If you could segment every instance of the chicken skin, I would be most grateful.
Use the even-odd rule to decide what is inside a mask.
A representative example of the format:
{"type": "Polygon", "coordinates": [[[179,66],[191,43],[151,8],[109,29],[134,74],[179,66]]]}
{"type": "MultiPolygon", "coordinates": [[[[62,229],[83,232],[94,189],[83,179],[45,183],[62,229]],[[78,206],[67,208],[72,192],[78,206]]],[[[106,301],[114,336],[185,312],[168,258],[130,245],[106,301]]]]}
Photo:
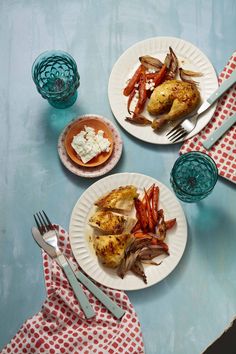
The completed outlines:
{"type": "Polygon", "coordinates": [[[161,115],[153,121],[152,126],[153,130],[158,130],[166,123],[188,115],[196,109],[200,102],[200,94],[196,86],[196,85],[186,82],[178,80],[169,80],[156,87],[150,98],[147,108],[148,112],[152,115],[161,115]]]}

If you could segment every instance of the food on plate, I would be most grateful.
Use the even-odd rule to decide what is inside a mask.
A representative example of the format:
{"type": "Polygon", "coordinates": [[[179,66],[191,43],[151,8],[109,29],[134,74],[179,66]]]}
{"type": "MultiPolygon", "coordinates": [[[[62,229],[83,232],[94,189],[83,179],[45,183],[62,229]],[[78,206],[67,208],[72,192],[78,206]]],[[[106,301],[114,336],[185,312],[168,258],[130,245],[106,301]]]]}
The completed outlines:
{"type": "Polygon", "coordinates": [[[197,72],[186,70],[182,68],[179,68],[179,74],[182,81],[191,83],[192,84],[198,85],[198,82],[195,81],[190,79],[190,77],[198,77],[202,76],[202,73],[201,72],[197,72]]]}
{"type": "Polygon", "coordinates": [[[99,260],[106,266],[111,268],[115,268],[119,265],[121,261],[124,256],[125,250],[128,244],[131,239],[131,235],[124,233],[126,234],[112,235],[98,235],[94,237],[93,244],[96,254],[99,260]]]}
{"type": "Polygon", "coordinates": [[[136,187],[132,185],[124,186],[114,189],[109,193],[98,200],[95,204],[98,208],[89,219],[89,223],[95,231],[91,239],[98,259],[107,267],[113,268],[117,268],[117,273],[122,279],[130,271],[142,278],[145,283],[147,282],[144,265],[147,264],[156,266],[162,263],[153,259],[161,255],[169,256],[169,247],[166,241],[167,232],[176,225],[176,218],[166,220],[164,210],[159,206],[160,192],[159,188],[156,184],[152,184],[148,189],[143,189],[143,196],[140,197],[136,187]],[[115,209],[121,209],[119,214],[109,209],[115,209]],[[129,210],[129,215],[123,214],[129,210]]]}
{"type": "Polygon", "coordinates": [[[192,80],[191,77],[198,77],[203,75],[199,72],[191,71],[179,67],[178,58],[170,46],[169,51],[166,55],[164,63],[157,58],[147,55],[139,57],[140,64],[133,75],[128,81],[125,88],[123,90],[123,94],[128,97],[127,102],[127,110],[130,115],[124,119],[130,123],[144,126],[151,125],[154,130],[158,130],[165,122],[182,117],[190,113],[196,108],[200,101],[200,94],[197,87],[198,83],[192,80]],[[143,115],[142,113],[146,107],[146,103],[150,99],[146,110],[152,115],[157,115],[165,113],[165,116],[153,121],[143,115]],[[179,100],[173,97],[175,88],[178,92],[178,96],[179,100]],[[162,98],[161,94],[163,87],[165,90],[162,98]],[[188,97],[192,95],[192,100],[188,97]],[[186,94],[189,89],[189,95],[186,94]],[[133,104],[133,109],[130,108],[133,104]],[[166,84],[168,86],[161,86],[166,84]],[[182,91],[182,96],[180,97],[182,91]]]}
{"type": "Polygon", "coordinates": [[[125,211],[129,211],[131,210],[133,206],[134,198],[138,197],[137,189],[135,186],[131,185],[126,185],[128,186],[122,186],[116,189],[114,189],[109,193],[102,197],[98,200],[94,204],[100,208],[107,209],[121,210],[125,211]]]}
{"type": "Polygon", "coordinates": [[[71,144],[72,147],[76,152],[79,157],[82,161],[83,163],[87,163],[88,162],[103,152],[109,152],[111,143],[110,143],[109,139],[105,138],[104,137],[104,131],[99,129],[97,133],[93,127],[85,126],[83,130],[81,130],[78,134],[74,136],[72,141],[71,144]]]}
{"type": "Polygon", "coordinates": [[[147,106],[147,110],[150,114],[155,116],[159,115],[159,117],[153,121],[152,126],[153,130],[159,129],[167,122],[175,120],[193,112],[196,109],[200,102],[200,94],[196,86],[188,82],[177,80],[169,80],[156,87],[151,96],[147,106]]]}
{"type": "Polygon", "coordinates": [[[147,283],[147,277],[146,277],[143,264],[159,265],[161,262],[157,263],[152,259],[164,253],[168,254],[168,250],[163,250],[163,247],[160,245],[153,245],[150,237],[137,238],[133,237],[130,241],[128,246],[126,248],[123,256],[118,266],[117,272],[120,277],[123,278],[127,272],[131,270],[134,273],[142,278],[145,283],[147,283]]]}
{"type": "Polygon", "coordinates": [[[124,232],[130,232],[134,225],[136,221],[135,219],[121,214],[115,213],[109,210],[98,210],[90,217],[89,222],[89,224],[97,230],[105,234],[121,234],[124,232]]]}
{"type": "Polygon", "coordinates": [[[133,112],[131,113],[133,113],[132,117],[126,117],[125,120],[132,124],[151,125],[152,123],[152,121],[143,116],[144,115],[137,114],[133,112]]]}

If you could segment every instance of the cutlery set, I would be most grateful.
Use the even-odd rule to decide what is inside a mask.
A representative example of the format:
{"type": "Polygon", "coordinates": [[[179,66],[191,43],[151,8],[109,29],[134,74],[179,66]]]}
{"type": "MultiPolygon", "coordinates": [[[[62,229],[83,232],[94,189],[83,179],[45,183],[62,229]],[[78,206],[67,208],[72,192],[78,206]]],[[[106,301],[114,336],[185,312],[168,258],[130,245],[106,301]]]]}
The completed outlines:
{"type": "Polygon", "coordinates": [[[118,320],[124,315],[125,311],[121,308],[113,301],[96,285],[82,272],[78,270],[76,266],[68,259],[65,256],[60,250],[58,246],[58,233],[56,229],[53,225],[44,211],[35,214],[34,217],[37,227],[32,227],[32,234],[34,239],[39,246],[41,248],[53,259],[54,259],[64,272],[71,286],[83,312],[86,318],[89,319],[96,315],[81,285],[82,284],[105,306],[118,320]]]}

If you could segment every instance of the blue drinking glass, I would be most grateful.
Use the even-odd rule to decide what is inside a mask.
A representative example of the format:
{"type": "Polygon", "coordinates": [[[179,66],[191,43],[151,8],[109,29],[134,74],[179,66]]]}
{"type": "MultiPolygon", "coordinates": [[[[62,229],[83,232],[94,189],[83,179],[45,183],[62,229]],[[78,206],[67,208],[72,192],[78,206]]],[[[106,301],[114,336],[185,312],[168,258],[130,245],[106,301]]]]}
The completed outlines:
{"type": "Polygon", "coordinates": [[[171,174],[170,181],[173,189],[177,197],[181,200],[185,202],[196,202],[208,196],[212,191],[217,181],[218,177],[218,171],[215,163],[210,156],[200,152],[190,152],[180,156],[176,161],[172,169],[171,174]]]}
{"type": "Polygon", "coordinates": [[[34,62],[32,68],[32,74],[33,80],[36,85],[38,91],[43,98],[47,99],[50,104],[56,108],[66,108],[74,104],[77,98],[77,90],[80,84],[80,78],[75,60],[68,53],[57,50],[55,51],[48,51],[39,55],[34,62]]]}

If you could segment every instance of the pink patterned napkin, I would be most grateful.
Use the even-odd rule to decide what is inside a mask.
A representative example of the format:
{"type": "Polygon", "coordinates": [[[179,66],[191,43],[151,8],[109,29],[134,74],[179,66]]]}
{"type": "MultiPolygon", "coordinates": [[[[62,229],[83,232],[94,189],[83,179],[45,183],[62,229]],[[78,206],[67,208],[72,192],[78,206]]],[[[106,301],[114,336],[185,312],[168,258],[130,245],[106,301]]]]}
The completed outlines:
{"type": "MultiPolygon", "coordinates": [[[[221,98],[218,103],[216,110],[211,120],[203,130],[197,135],[186,141],[182,146],[179,153],[182,154],[191,151],[201,151],[213,158],[217,165],[219,173],[222,177],[226,178],[235,183],[236,183],[236,125],[232,126],[224,136],[222,136],[210,150],[206,150],[202,145],[202,141],[206,140],[211,133],[220,126],[226,118],[236,112],[236,84],[234,84],[221,98]]],[[[220,84],[229,77],[236,68],[236,52],[234,52],[228,63],[219,76],[219,84],[220,84]]]]}
{"type": "MultiPolygon", "coordinates": [[[[127,312],[125,314],[120,321],[113,317],[109,312],[88,290],[84,288],[87,295],[96,313],[96,317],[89,320],[86,319],[63,272],[57,264],[43,251],[43,263],[47,297],[40,312],[26,321],[8,345],[2,350],[1,354],[26,353],[30,354],[35,353],[57,354],[62,353],[69,354],[87,354],[94,353],[101,354],[132,353],[136,354],[140,353],[144,354],[144,346],[139,322],[133,307],[125,293],[121,291],[106,288],[101,286],[102,290],[113,300],[127,312]]],[[[67,232],[59,226],[60,242],[60,247],[62,252],[75,264],[76,264],[72,254],[67,232]]]]}

